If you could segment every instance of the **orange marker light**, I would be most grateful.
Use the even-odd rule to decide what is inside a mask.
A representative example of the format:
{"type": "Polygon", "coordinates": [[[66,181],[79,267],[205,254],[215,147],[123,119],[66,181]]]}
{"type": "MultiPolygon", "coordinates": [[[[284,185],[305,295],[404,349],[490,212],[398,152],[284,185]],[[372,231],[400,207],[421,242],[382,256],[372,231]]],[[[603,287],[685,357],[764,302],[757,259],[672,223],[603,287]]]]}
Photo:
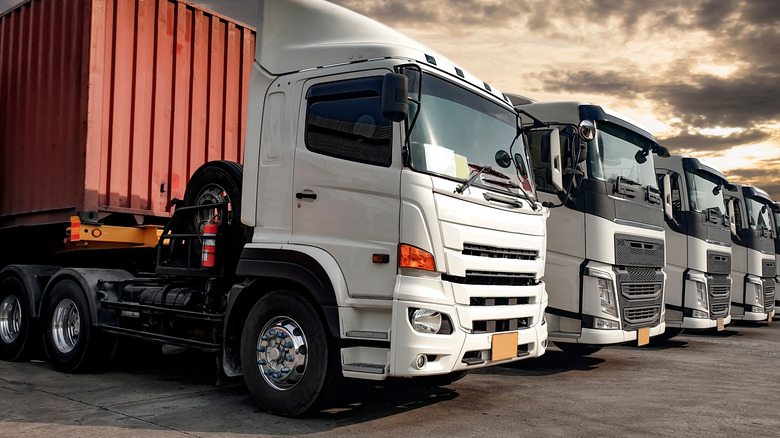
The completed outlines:
{"type": "Polygon", "coordinates": [[[419,248],[405,244],[399,244],[399,267],[420,269],[430,271],[435,271],[435,262],[432,254],[419,248]]]}

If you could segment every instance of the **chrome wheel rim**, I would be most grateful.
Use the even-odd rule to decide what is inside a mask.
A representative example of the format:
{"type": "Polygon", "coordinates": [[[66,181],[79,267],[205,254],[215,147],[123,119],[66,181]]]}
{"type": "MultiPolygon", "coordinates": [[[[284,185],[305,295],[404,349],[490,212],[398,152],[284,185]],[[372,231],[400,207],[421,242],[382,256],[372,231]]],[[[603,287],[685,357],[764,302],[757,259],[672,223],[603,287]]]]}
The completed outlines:
{"type": "Polygon", "coordinates": [[[13,295],[9,295],[4,298],[0,304],[0,337],[4,343],[9,344],[14,343],[19,336],[22,318],[22,313],[20,304],[17,298],[13,295]]]}
{"type": "Polygon", "coordinates": [[[60,301],[54,310],[52,318],[52,337],[55,345],[58,350],[63,353],[69,353],[76,347],[79,341],[80,331],[80,315],[76,305],[71,299],[65,299],[60,301]]]}
{"type": "Polygon", "coordinates": [[[306,369],[308,348],[305,335],[300,325],[291,318],[280,316],[269,321],[260,332],[257,343],[257,366],[266,382],[273,388],[282,391],[290,390],[297,385],[303,377],[306,369]]]}
{"type": "MultiPolygon", "coordinates": [[[[227,203],[228,207],[227,211],[230,212],[232,204],[226,190],[219,186],[213,184],[201,191],[196,201],[197,206],[227,203]]],[[[219,209],[213,209],[211,210],[202,210],[197,213],[196,223],[196,229],[202,232],[203,226],[219,214],[219,209]]],[[[225,222],[225,218],[220,218],[220,222],[225,222]]]]}

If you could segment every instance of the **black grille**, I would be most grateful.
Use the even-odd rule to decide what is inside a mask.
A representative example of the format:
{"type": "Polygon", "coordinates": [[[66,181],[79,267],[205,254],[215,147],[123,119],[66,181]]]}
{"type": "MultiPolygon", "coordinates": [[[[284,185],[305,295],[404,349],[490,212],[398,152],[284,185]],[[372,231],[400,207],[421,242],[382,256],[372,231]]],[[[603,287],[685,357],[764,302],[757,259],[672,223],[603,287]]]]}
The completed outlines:
{"type": "Polygon", "coordinates": [[[615,260],[620,260],[621,266],[648,267],[661,268],[664,264],[664,244],[662,240],[652,239],[638,239],[634,236],[630,236],[615,234],[615,260]]]}
{"type": "Polygon", "coordinates": [[[462,253],[464,255],[483,257],[519,260],[534,260],[538,258],[538,251],[532,250],[505,248],[501,248],[489,246],[465,243],[462,253]]]}
{"type": "Polygon", "coordinates": [[[486,306],[508,306],[530,304],[530,298],[526,297],[514,297],[510,298],[504,297],[471,297],[469,306],[475,306],[479,307],[486,306]]]}
{"type": "Polygon", "coordinates": [[[644,327],[650,327],[659,322],[661,310],[663,303],[663,275],[662,270],[635,267],[624,269],[616,269],[619,302],[623,318],[623,329],[628,330],[634,330],[644,327]]]}
{"type": "Polygon", "coordinates": [[[645,299],[655,299],[662,291],[663,283],[659,282],[649,282],[645,283],[623,283],[621,286],[621,292],[628,300],[645,299]]]}
{"type": "MultiPolygon", "coordinates": [[[[768,285],[764,287],[765,312],[769,313],[774,309],[774,305],[775,289],[774,285],[768,285]]],[[[771,279],[768,281],[772,282],[775,280],[771,279]]]]}
{"type": "Polygon", "coordinates": [[[529,318],[516,318],[511,319],[492,320],[478,321],[473,321],[473,329],[472,333],[492,333],[512,331],[529,327],[529,318]]]}
{"type": "Polygon", "coordinates": [[[707,272],[715,274],[724,274],[728,275],[731,270],[731,256],[727,253],[723,253],[715,251],[711,251],[707,250],[707,272]]]}
{"type": "Polygon", "coordinates": [[[730,298],[731,288],[729,279],[727,275],[713,275],[708,277],[708,282],[710,314],[710,319],[715,319],[728,316],[730,309],[730,298]]]}
{"type": "Polygon", "coordinates": [[[466,270],[466,277],[447,275],[441,276],[444,280],[462,284],[481,285],[493,285],[524,286],[535,285],[538,283],[533,273],[513,273],[489,271],[484,271],[466,270]]]}
{"type": "Polygon", "coordinates": [[[634,325],[651,323],[657,320],[660,314],[660,306],[650,306],[646,307],[638,307],[625,309],[624,314],[627,323],[634,325]]]}
{"type": "Polygon", "coordinates": [[[767,277],[774,278],[776,274],[775,260],[764,260],[762,264],[762,277],[767,277]]]}

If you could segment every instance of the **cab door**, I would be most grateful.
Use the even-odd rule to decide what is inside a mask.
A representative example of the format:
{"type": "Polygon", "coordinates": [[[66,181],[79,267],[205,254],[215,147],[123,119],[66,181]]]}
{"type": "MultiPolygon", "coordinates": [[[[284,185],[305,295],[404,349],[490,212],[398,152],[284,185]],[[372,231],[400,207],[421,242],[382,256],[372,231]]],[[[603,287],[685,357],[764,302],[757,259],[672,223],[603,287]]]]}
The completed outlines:
{"type": "Polygon", "coordinates": [[[344,276],[350,297],[392,298],[397,271],[397,249],[399,237],[401,155],[399,135],[401,126],[384,118],[381,113],[381,92],[385,70],[309,80],[304,85],[304,96],[295,155],[293,189],[293,230],[290,243],[313,246],[327,251],[337,262],[344,276]]]}

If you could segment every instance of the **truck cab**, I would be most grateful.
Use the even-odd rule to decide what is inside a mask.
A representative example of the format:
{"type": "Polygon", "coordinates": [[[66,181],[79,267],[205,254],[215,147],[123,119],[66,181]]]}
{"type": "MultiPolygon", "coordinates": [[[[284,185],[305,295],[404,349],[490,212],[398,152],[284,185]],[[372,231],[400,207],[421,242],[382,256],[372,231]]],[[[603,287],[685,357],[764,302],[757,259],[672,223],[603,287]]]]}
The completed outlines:
{"type": "Polygon", "coordinates": [[[729,216],[732,245],[732,277],[731,312],[733,320],[754,321],[765,321],[773,317],[775,302],[775,283],[776,269],[774,231],[772,226],[771,199],[765,191],[750,185],[734,183],[735,191],[725,191],[726,205],[729,216]]]}
{"type": "Polygon", "coordinates": [[[714,328],[721,330],[731,322],[730,310],[731,286],[731,242],[729,228],[730,223],[726,211],[723,193],[729,185],[723,173],[699,159],[675,154],[668,157],[659,157],[655,159],[656,176],[666,205],[672,208],[665,211],[665,228],[667,239],[667,259],[665,269],[667,276],[665,295],[666,321],[666,337],[672,337],[687,328],[694,329],[714,328]]]}
{"type": "MultiPolygon", "coordinates": [[[[394,377],[441,383],[455,380],[474,369],[541,356],[547,348],[545,269],[548,210],[536,199],[525,140],[518,115],[507,97],[437,52],[400,33],[345,8],[323,0],[203,1],[156,2],[160,10],[136,15],[132,8],[103,8],[72,0],[85,14],[70,14],[64,19],[87,18],[67,25],[86,30],[84,48],[93,38],[134,47],[125,37],[142,28],[159,32],[159,53],[176,57],[170,64],[191,66],[193,73],[176,78],[178,90],[201,90],[208,80],[221,78],[220,67],[208,68],[204,46],[236,35],[218,32],[224,16],[246,25],[247,40],[228,54],[249,57],[251,66],[238,76],[249,83],[246,96],[233,84],[219,85],[211,101],[201,92],[174,109],[194,118],[176,127],[208,130],[210,137],[236,137],[235,126],[246,131],[241,163],[226,159],[203,162],[204,153],[185,157],[162,151],[193,170],[183,196],[170,217],[155,217],[166,226],[132,227],[135,217],[154,216],[154,211],[111,211],[126,214],[109,229],[101,220],[109,211],[95,211],[89,223],[51,224],[74,252],[87,253],[99,238],[103,252],[53,266],[38,252],[29,260],[12,259],[0,272],[0,359],[18,360],[41,339],[50,361],[64,373],[85,370],[114,350],[106,347],[122,336],[211,352],[218,356],[219,372],[242,377],[261,408],[280,415],[297,416],[322,408],[337,394],[342,378],[381,380],[394,377]],[[152,272],[119,263],[110,236],[138,236],[156,250],[152,272]],[[133,23],[136,18],[145,22],[107,38],[89,31],[91,24],[133,23]],[[213,108],[227,101],[239,108],[211,120],[212,112],[194,113],[193,108],[207,100],[213,108]],[[183,43],[194,44],[192,58],[183,43]]],[[[143,109],[125,107],[143,99],[118,99],[112,117],[128,116],[127,126],[154,125],[143,109]]],[[[92,95],[70,101],[103,101],[103,89],[85,88],[92,95]]],[[[7,145],[26,154],[39,143],[7,145]]],[[[100,126],[87,125],[90,139],[101,139],[100,126]]],[[[9,234],[24,228],[26,215],[19,218],[9,234]]],[[[171,142],[186,142],[192,135],[170,135],[171,142]]],[[[100,179],[96,168],[85,166],[90,179],[100,179]]],[[[138,70],[132,77],[151,77],[154,71],[138,70]]],[[[154,70],[156,62],[138,66],[154,70]]],[[[35,107],[20,109],[38,115],[35,107]]],[[[33,190],[40,185],[19,183],[33,190]]]]}
{"type": "MultiPolygon", "coordinates": [[[[775,267],[780,261],[780,202],[776,201],[772,203],[772,217],[774,229],[775,262],[775,267]]],[[[780,304],[780,296],[775,292],[775,309],[777,309],[780,304]]],[[[777,284],[780,283],[780,276],[775,276],[775,291],[777,288],[777,284]]]]}
{"type": "Polygon", "coordinates": [[[509,95],[524,120],[529,139],[533,171],[540,199],[550,208],[547,275],[545,279],[550,299],[547,311],[550,339],[563,350],[578,353],[593,352],[606,345],[629,342],[645,345],[651,337],[664,333],[665,235],[663,225],[662,199],[654,176],[653,155],[669,154],[647,130],[618,113],[597,105],[577,102],[537,103],[515,95],[509,95]]]}

